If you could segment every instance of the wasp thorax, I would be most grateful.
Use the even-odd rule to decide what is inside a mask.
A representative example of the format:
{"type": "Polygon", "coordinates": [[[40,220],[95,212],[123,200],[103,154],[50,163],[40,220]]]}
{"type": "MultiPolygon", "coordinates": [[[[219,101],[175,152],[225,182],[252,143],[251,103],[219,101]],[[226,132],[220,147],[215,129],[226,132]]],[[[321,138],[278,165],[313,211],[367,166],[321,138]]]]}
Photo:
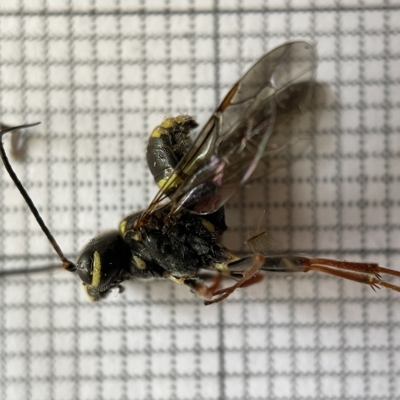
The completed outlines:
{"type": "Polygon", "coordinates": [[[96,301],[106,296],[111,289],[116,287],[120,290],[122,289],[118,284],[129,277],[129,270],[130,252],[128,247],[121,237],[118,231],[110,231],[102,234],[90,241],[83,249],[78,258],[76,268],[77,273],[84,285],[85,290],[92,300],[96,301]]]}

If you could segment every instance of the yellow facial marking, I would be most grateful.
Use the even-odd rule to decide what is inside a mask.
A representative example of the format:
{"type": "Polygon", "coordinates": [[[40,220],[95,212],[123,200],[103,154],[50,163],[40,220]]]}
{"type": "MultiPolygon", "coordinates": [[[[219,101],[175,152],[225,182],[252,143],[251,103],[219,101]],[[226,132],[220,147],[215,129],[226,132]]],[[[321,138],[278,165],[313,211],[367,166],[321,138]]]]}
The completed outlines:
{"type": "Polygon", "coordinates": [[[146,264],[144,260],[136,256],[133,256],[133,258],[135,262],[137,268],[141,270],[143,270],[147,268],[146,264]]]}
{"type": "Polygon", "coordinates": [[[215,227],[210,221],[203,219],[201,221],[203,226],[210,232],[212,233],[215,232],[215,227]]]}
{"type": "Polygon", "coordinates": [[[121,236],[124,236],[125,234],[126,224],[127,224],[126,220],[122,220],[119,226],[119,231],[121,236]]]}
{"type": "Polygon", "coordinates": [[[99,286],[101,279],[101,260],[100,255],[97,250],[94,252],[93,267],[92,282],[92,286],[95,287],[99,286]]]}

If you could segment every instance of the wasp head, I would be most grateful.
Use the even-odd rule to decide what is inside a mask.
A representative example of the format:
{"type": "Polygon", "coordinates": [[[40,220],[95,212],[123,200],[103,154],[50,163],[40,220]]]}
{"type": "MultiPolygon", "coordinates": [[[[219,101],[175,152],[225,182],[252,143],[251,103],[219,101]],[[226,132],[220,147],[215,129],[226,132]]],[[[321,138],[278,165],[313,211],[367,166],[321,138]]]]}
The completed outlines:
{"type": "Polygon", "coordinates": [[[111,231],[102,234],[90,241],[83,249],[78,258],[76,266],[76,271],[83,283],[84,289],[87,294],[92,301],[97,301],[107,296],[113,289],[122,292],[123,288],[119,283],[130,278],[129,269],[130,252],[129,248],[120,236],[118,231],[111,231]]]}

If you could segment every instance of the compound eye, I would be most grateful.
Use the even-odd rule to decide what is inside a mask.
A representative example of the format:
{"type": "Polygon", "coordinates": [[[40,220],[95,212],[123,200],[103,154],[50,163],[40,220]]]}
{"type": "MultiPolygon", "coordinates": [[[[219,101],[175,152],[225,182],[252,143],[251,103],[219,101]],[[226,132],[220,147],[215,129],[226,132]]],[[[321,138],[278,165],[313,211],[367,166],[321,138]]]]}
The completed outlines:
{"type": "Polygon", "coordinates": [[[86,245],[78,257],[76,265],[76,273],[84,284],[84,288],[91,300],[96,301],[106,296],[110,289],[117,287],[120,282],[125,279],[127,273],[129,277],[129,269],[131,258],[131,252],[129,247],[124,241],[117,231],[109,231],[98,236],[86,245]]]}
{"type": "Polygon", "coordinates": [[[77,263],[77,273],[79,277],[85,284],[92,285],[93,277],[93,269],[94,253],[98,253],[91,250],[93,249],[89,249],[85,251],[80,255],[80,256],[77,263]]]}

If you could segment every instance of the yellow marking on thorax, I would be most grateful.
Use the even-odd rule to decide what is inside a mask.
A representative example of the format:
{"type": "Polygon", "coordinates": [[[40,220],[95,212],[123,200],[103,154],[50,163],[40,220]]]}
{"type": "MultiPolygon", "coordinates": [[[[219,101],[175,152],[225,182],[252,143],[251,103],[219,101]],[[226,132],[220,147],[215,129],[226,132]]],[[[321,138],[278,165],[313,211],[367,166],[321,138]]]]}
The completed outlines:
{"type": "Polygon", "coordinates": [[[179,277],[179,278],[172,275],[168,272],[166,270],[163,274],[163,278],[168,279],[175,283],[180,284],[184,284],[186,278],[184,277],[179,277]]]}
{"type": "Polygon", "coordinates": [[[183,277],[178,278],[172,275],[169,275],[168,278],[169,279],[173,282],[179,284],[184,284],[185,278],[183,277]]]}
{"type": "Polygon", "coordinates": [[[208,231],[211,233],[215,232],[215,227],[210,221],[203,219],[201,219],[202,224],[207,230],[208,231]]]}
{"type": "Polygon", "coordinates": [[[216,263],[214,266],[216,270],[221,271],[227,271],[228,269],[227,263],[216,263]]]}
{"type": "Polygon", "coordinates": [[[136,256],[133,256],[133,258],[137,268],[141,270],[145,270],[147,267],[147,266],[144,260],[136,256]]]}
{"type": "Polygon", "coordinates": [[[138,231],[134,231],[134,232],[131,236],[132,239],[136,241],[140,241],[142,237],[140,232],[138,231]]]}

